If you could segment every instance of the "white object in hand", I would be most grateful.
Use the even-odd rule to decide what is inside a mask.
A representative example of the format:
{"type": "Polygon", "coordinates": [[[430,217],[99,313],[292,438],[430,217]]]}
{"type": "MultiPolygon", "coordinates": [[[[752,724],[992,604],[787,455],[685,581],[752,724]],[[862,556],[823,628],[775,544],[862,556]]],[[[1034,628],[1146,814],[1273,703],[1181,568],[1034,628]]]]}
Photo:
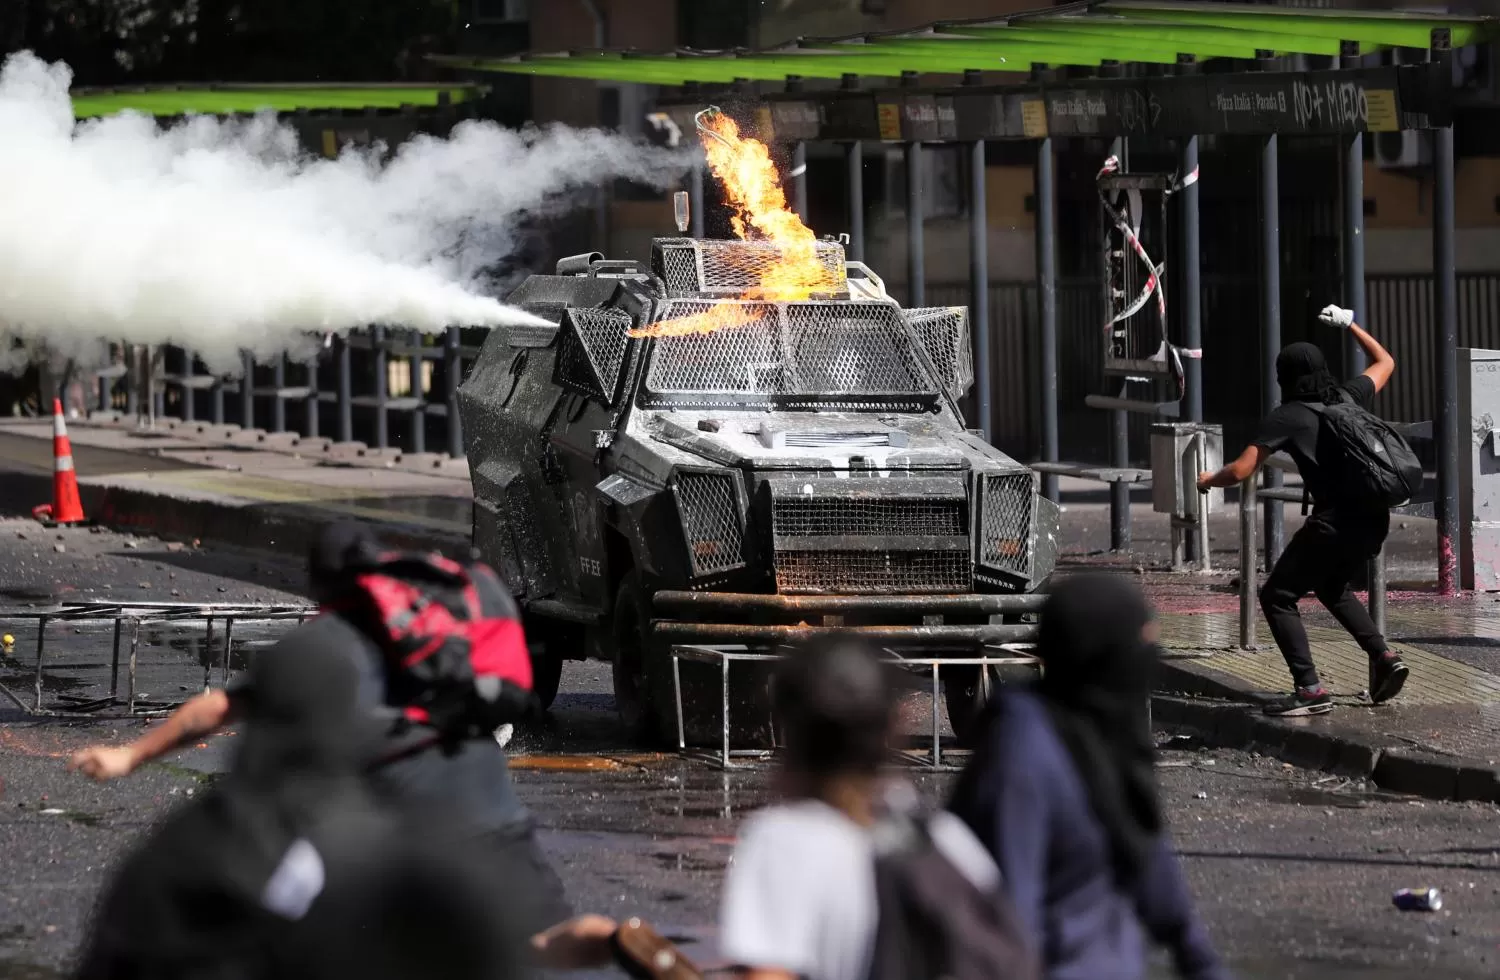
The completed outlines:
{"type": "Polygon", "coordinates": [[[1338,328],[1349,328],[1354,321],[1354,314],[1352,310],[1343,308],[1330,304],[1320,312],[1319,318],[1322,322],[1338,328]]]}

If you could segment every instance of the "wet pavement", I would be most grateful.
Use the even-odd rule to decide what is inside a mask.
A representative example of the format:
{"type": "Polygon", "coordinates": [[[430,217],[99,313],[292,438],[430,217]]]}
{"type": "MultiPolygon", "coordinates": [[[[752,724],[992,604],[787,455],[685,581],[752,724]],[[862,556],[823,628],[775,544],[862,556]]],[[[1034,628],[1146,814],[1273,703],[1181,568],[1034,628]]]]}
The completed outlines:
{"type": "MultiPolygon", "coordinates": [[[[1409,977],[1421,973],[1460,980],[1494,975],[1500,943],[1500,810],[1489,805],[1416,801],[1242,752],[1201,750],[1189,738],[1167,742],[1160,774],[1173,833],[1209,928],[1239,976],[1248,978],[1409,977]],[[1392,890],[1427,885],[1440,887],[1448,897],[1442,913],[1399,913],[1389,904],[1392,890]]],[[[766,771],[725,772],[628,745],[615,721],[606,665],[570,662],[550,722],[515,738],[513,776],[578,907],[614,915],[641,914],[681,940],[698,959],[712,962],[717,889],[741,818],[770,795],[766,771]]],[[[124,847],[189,793],[200,793],[235,744],[233,735],[212,738],[122,782],[100,787],[62,771],[67,752],[87,742],[133,738],[140,722],[33,722],[0,707],[0,967],[3,979],[56,977],[81,939],[98,885],[124,847]]],[[[170,550],[164,542],[82,530],[42,533],[28,522],[0,522],[0,582],[10,603],[178,592],[180,601],[293,601],[304,582],[298,568],[282,559],[207,547],[170,550]]],[[[202,680],[201,648],[165,642],[142,658],[143,688],[190,693],[202,680]]],[[[60,662],[59,676],[92,693],[107,670],[108,637],[76,633],[60,662]]],[[[928,798],[940,799],[952,776],[909,772],[928,798]]]]}

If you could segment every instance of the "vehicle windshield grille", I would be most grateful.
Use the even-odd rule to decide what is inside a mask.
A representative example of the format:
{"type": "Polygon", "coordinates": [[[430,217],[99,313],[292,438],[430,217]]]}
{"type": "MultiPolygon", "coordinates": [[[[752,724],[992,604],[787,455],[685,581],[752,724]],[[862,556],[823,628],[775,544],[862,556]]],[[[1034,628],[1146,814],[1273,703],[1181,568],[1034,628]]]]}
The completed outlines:
{"type": "Polygon", "coordinates": [[[653,392],[667,394],[714,394],[837,397],[886,396],[936,393],[936,387],[913,358],[911,337],[899,309],[892,304],[845,302],[765,303],[681,300],[672,302],[659,324],[669,325],[689,317],[703,317],[704,331],[657,337],[645,385],[653,392]]]}

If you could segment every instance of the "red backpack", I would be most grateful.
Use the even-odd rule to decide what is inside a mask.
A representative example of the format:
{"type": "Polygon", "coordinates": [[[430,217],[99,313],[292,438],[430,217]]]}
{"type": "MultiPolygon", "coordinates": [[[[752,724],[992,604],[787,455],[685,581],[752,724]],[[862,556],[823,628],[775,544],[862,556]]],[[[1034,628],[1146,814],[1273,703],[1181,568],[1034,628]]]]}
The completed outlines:
{"type": "Polygon", "coordinates": [[[447,741],[488,734],[501,725],[519,721],[534,709],[532,666],[517,606],[507,587],[489,567],[479,563],[460,564],[436,554],[382,552],[352,570],[354,587],[330,609],[351,619],[372,638],[386,655],[387,701],[400,710],[404,725],[428,725],[447,741]]]}

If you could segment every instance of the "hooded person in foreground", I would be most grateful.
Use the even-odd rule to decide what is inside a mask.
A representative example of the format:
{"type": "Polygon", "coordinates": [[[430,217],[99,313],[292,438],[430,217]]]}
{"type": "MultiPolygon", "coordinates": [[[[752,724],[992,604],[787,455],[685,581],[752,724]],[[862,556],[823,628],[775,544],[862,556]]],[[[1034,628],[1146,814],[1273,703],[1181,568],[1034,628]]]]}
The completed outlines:
{"type": "Polygon", "coordinates": [[[102,897],[76,976],[80,980],[247,980],[354,975],[368,978],[398,975],[395,965],[420,962],[437,975],[487,980],[524,975],[523,931],[511,900],[477,869],[459,834],[435,813],[386,807],[367,791],[362,766],[377,733],[357,704],[355,673],[350,663],[296,636],[257,655],[241,705],[245,726],[231,769],[206,793],[176,810],[125,859],[102,897]]]}
{"type": "Polygon", "coordinates": [[[1337,444],[1329,439],[1321,413],[1323,407],[1346,401],[1368,411],[1376,394],[1386,386],[1396,366],[1393,357],[1353,320],[1352,311],[1329,305],[1319,316],[1324,323],[1351,332],[1372,363],[1361,375],[1343,384],[1335,381],[1319,348],[1304,341],[1283,348],[1275,362],[1283,402],[1263,419],[1252,443],[1239,458],[1215,473],[1200,474],[1199,490],[1238,485],[1253,476],[1268,457],[1283,449],[1294,460],[1313,505],[1312,514],[1292,537],[1261,589],[1260,600],[1270,628],[1292,676],[1294,690],[1290,696],[1265,708],[1267,715],[1298,716],[1326,713],[1333,707],[1332,696],[1319,677],[1298,608],[1301,598],[1312,592],[1366,653],[1369,661],[1368,695],[1377,704],[1393,699],[1403,687],[1409,670],[1396,651],[1391,649],[1350,585],[1381,548],[1389,531],[1390,513],[1385,504],[1340,497],[1338,468],[1343,465],[1337,444]]]}
{"type": "Polygon", "coordinates": [[[1227,977],[1193,908],[1192,900],[1163,827],[1154,769],[1155,753],[1149,718],[1149,700],[1157,655],[1153,614],[1137,587],[1122,578],[1094,573],[1062,580],[1048,599],[1041,616],[1037,650],[1045,674],[1034,690],[1005,690],[997,698],[985,737],[957,784],[950,806],[986,845],[1000,867],[1004,887],[1042,956],[1048,980],[1139,980],[1146,975],[1146,938],[1171,949],[1180,975],[1191,980],[1217,980],[1227,977]]]}

